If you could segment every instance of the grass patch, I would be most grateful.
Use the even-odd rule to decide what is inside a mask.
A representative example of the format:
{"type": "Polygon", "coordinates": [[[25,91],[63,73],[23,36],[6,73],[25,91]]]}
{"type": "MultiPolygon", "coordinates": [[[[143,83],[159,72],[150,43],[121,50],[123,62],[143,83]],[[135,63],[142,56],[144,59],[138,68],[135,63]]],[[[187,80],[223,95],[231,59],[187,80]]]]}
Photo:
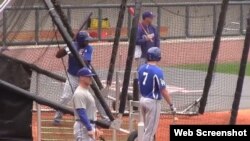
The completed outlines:
{"type": "MultiPolygon", "coordinates": [[[[222,64],[217,64],[216,67],[216,72],[230,74],[235,74],[237,75],[239,71],[239,63],[220,63],[222,64]]],[[[188,69],[188,70],[192,70],[207,71],[208,65],[209,64],[185,64],[187,65],[183,65],[177,66],[177,68],[188,69]]],[[[249,76],[250,76],[250,63],[247,64],[246,75],[249,76]]]]}

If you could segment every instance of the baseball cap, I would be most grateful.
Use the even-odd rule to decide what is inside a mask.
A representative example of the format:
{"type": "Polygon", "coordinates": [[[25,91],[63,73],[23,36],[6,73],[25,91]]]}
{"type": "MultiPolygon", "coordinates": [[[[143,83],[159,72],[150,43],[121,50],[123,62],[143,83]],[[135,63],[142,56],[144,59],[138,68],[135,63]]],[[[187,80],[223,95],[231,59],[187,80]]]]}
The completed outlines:
{"type": "Polygon", "coordinates": [[[80,42],[88,41],[92,40],[92,39],[88,32],[86,31],[80,31],[77,35],[77,41],[80,42]]]}
{"type": "Polygon", "coordinates": [[[89,68],[85,67],[84,67],[82,68],[78,71],[77,76],[80,76],[78,77],[82,76],[89,77],[97,75],[93,73],[89,68]]]}
{"type": "Polygon", "coordinates": [[[142,16],[143,19],[148,18],[152,18],[156,16],[152,13],[154,12],[147,11],[143,13],[142,16]]]}

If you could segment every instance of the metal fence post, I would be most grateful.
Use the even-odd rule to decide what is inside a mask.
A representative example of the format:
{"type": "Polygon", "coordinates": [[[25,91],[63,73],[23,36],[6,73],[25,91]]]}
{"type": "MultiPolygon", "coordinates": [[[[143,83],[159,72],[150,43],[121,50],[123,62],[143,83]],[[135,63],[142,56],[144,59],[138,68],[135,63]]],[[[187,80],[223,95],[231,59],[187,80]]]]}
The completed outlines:
{"type": "Polygon", "coordinates": [[[116,99],[115,108],[114,110],[118,113],[119,112],[118,109],[119,105],[118,101],[120,101],[120,92],[121,94],[120,87],[120,82],[119,75],[120,71],[117,71],[116,74],[116,97],[115,95],[116,99]]]}
{"type": "Polygon", "coordinates": [[[159,37],[161,37],[160,33],[161,23],[161,10],[160,6],[157,6],[157,28],[159,35],[159,37]]]}
{"type": "Polygon", "coordinates": [[[101,41],[102,37],[102,9],[100,8],[98,8],[98,40],[101,41]]]}
{"type": "Polygon", "coordinates": [[[3,38],[2,43],[4,47],[6,45],[7,33],[7,24],[6,26],[7,18],[7,12],[6,14],[7,10],[4,10],[3,13],[3,38]]]}
{"type": "MultiPolygon", "coordinates": [[[[116,101],[115,102],[115,109],[114,109],[116,113],[120,112],[118,110],[119,105],[118,101],[120,101],[120,84],[119,75],[119,71],[117,71],[116,74],[116,82],[115,87],[116,85],[115,97],[116,101]]],[[[112,141],[116,141],[117,139],[117,132],[114,128],[113,130],[112,137],[112,141]]]]}
{"type": "Polygon", "coordinates": [[[244,22],[244,14],[243,16],[244,10],[243,12],[244,8],[243,10],[243,4],[241,4],[240,7],[240,34],[242,35],[246,34],[244,32],[244,26],[243,28],[244,24],[243,25],[244,22]]]}
{"type": "MultiPolygon", "coordinates": [[[[37,112],[37,140],[40,141],[41,141],[41,108],[39,104],[37,103],[36,102],[37,112]]],[[[40,74],[36,72],[36,95],[39,95],[39,82],[40,74]]]]}
{"type": "Polygon", "coordinates": [[[39,24],[40,26],[39,18],[40,20],[39,16],[39,12],[37,6],[35,9],[35,41],[37,45],[39,42],[39,24]]]}
{"type": "Polygon", "coordinates": [[[217,12],[216,5],[213,5],[213,35],[217,34],[216,33],[217,27],[216,28],[217,24],[217,12]]]}
{"type": "Polygon", "coordinates": [[[128,32],[127,36],[129,39],[130,35],[131,23],[131,16],[129,12],[128,11],[128,15],[127,28],[127,34],[128,32]]]}
{"type": "Polygon", "coordinates": [[[186,6],[185,7],[186,16],[185,19],[185,31],[186,37],[187,37],[191,36],[189,34],[189,10],[190,6],[188,5],[186,6]]]}
{"type": "MultiPolygon", "coordinates": [[[[67,8],[67,17],[69,25],[71,25],[71,8],[67,8]]],[[[73,29],[75,28],[73,27],[72,27],[73,29]]]]}

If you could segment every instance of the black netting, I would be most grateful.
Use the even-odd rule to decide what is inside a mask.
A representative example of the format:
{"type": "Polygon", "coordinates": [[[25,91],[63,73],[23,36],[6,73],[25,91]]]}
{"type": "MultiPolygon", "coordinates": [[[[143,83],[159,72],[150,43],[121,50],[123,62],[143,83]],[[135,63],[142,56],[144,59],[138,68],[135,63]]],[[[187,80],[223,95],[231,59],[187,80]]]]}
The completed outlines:
{"type": "MultiPolygon", "coordinates": [[[[211,87],[209,93],[205,114],[204,115],[194,116],[198,113],[200,98],[202,97],[205,79],[209,63],[221,7],[220,1],[216,1],[217,3],[204,4],[192,3],[182,4],[178,3],[174,4],[160,4],[166,0],[149,0],[143,2],[142,12],[147,11],[151,11],[157,15],[153,24],[158,26],[161,39],[162,60],[159,64],[164,71],[169,90],[179,114],[177,124],[228,124],[232,105],[243,46],[246,26],[246,19],[250,6],[249,2],[229,5],[218,56],[216,63],[211,87]]],[[[62,60],[55,57],[55,55],[58,50],[58,41],[60,47],[65,46],[60,34],[51,19],[46,8],[41,0],[15,0],[12,4],[1,13],[0,28],[1,46],[9,48],[2,53],[9,56],[37,66],[43,69],[66,79],[67,57],[62,60]]],[[[109,25],[96,26],[96,24],[89,25],[88,30],[90,34],[97,42],[92,43],[94,50],[93,60],[92,64],[97,72],[101,81],[105,87],[112,48],[112,42],[115,34],[115,30],[119,9],[120,0],[107,1],[99,0],[88,1],[82,0],[61,0],[64,12],[74,32],[76,32],[90,12],[93,12],[92,21],[101,23],[103,21],[97,21],[104,19],[108,20],[109,25]]],[[[117,92],[117,82],[122,86],[124,69],[127,56],[128,44],[127,39],[131,26],[132,16],[126,12],[125,17],[121,31],[121,38],[126,40],[120,42],[115,68],[118,75],[116,81],[114,73],[113,81],[108,98],[106,98],[108,105],[112,108],[113,100],[119,92],[117,92]]],[[[59,81],[46,75],[37,73],[33,70],[32,74],[30,91],[35,93],[45,98],[58,102],[62,93],[64,86],[64,81],[59,81]]],[[[63,121],[63,129],[51,126],[54,114],[54,110],[46,106],[42,106],[42,129],[44,139],[59,139],[63,138],[72,139],[72,131],[73,117],[67,115],[63,121]],[[68,135],[60,136],[64,133],[68,135]]],[[[162,105],[162,111],[161,124],[157,138],[165,141],[168,124],[172,124],[172,115],[166,115],[169,111],[169,107],[163,100],[162,105]]],[[[249,82],[249,66],[248,64],[240,108],[249,109],[249,96],[247,95],[249,82]]],[[[127,135],[119,133],[119,140],[125,139],[127,135]]],[[[106,135],[111,141],[111,130],[108,130],[106,135]]],[[[182,2],[185,0],[173,0],[167,2],[182,2]]],[[[136,64],[133,64],[133,71],[136,71],[136,64]]],[[[129,88],[130,93],[132,90],[132,83],[129,88]]],[[[129,126],[127,121],[124,127],[129,126]]],[[[129,3],[134,3],[134,1],[129,1],[129,3]]],[[[203,2],[209,2],[205,0],[203,2]]]]}

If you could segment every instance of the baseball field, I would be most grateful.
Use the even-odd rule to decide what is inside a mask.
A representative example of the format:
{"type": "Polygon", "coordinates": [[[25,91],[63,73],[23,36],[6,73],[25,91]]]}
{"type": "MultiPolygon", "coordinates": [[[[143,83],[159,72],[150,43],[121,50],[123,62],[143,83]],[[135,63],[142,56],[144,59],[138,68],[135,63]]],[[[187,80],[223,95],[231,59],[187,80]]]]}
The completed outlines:
{"type": "MultiPolygon", "coordinates": [[[[162,45],[161,48],[163,53],[160,65],[164,70],[170,93],[173,98],[174,103],[179,111],[181,111],[191,104],[201,96],[211,51],[212,47],[212,39],[205,39],[199,40],[191,39],[189,40],[174,40],[162,41],[162,45]]],[[[160,125],[157,131],[157,141],[168,141],[169,137],[169,125],[176,124],[228,124],[230,116],[230,112],[231,108],[237,80],[237,74],[239,70],[239,65],[243,44],[243,38],[223,38],[220,49],[214,75],[214,80],[209,95],[205,115],[194,115],[190,116],[186,115],[179,115],[177,121],[174,121],[172,115],[161,115],[160,125]]],[[[54,57],[55,53],[58,49],[57,47],[35,46],[19,48],[11,47],[10,46],[9,51],[3,52],[6,54],[36,65],[42,68],[63,76],[65,76],[64,68],[61,60],[54,57]]],[[[73,140],[72,131],[73,133],[73,116],[65,116],[62,125],[58,127],[52,126],[53,112],[52,108],[42,108],[41,134],[43,140],[73,140]]],[[[93,65],[97,71],[102,82],[105,82],[112,47],[112,43],[106,42],[100,43],[93,43],[94,49],[93,65]]],[[[62,91],[63,85],[55,80],[42,76],[39,81],[39,95],[56,102],[58,101],[62,91]]],[[[250,97],[248,96],[250,80],[249,73],[249,63],[248,63],[241,101],[240,108],[243,110],[240,110],[237,120],[237,124],[249,124],[250,120],[247,116],[250,114],[249,105],[250,97]]],[[[116,71],[124,69],[127,51],[127,43],[124,42],[120,44],[118,60],[116,62],[116,71]]],[[[37,133],[37,113],[33,112],[33,133],[34,139],[36,139],[37,133]]],[[[103,130],[106,140],[112,140],[112,130],[103,130]]],[[[117,140],[121,141],[125,141],[128,135],[118,132],[117,135],[117,140]]],[[[128,129],[128,117],[124,117],[123,127],[128,129]]],[[[111,96],[115,96],[115,86],[118,82],[114,80],[113,87],[114,88],[110,93],[111,96]]],[[[162,104],[163,112],[168,110],[168,106],[163,102],[162,104]]],[[[107,100],[107,102],[110,106],[113,101],[107,100]]],[[[31,91],[35,91],[34,84],[32,86],[31,91]]],[[[67,67],[67,59],[65,58],[64,63],[67,67]]],[[[37,81],[32,77],[32,83],[37,81]]]]}
{"type": "MultiPolygon", "coordinates": [[[[244,78],[244,83],[240,82],[244,76],[239,77],[240,68],[243,68],[241,60],[244,53],[243,49],[247,44],[245,38],[250,38],[250,18],[247,13],[249,10],[250,2],[232,2],[228,4],[228,0],[214,2],[206,0],[197,2],[182,0],[178,1],[172,0],[165,2],[167,0],[157,1],[151,0],[143,1],[142,5],[137,1],[128,1],[129,5],[119,6],[120,1],[114,0],[115,2],[96,0],[89,1],[83,0],[77,0],[70,2],[66,0],[60,0],[62,7],[54,0],[40,1],[26,0],[22,1],[15,0],[0,9],[0,43],[4,46],[0,48],[0,53],[25,62],[15,64],[27,72],[27,90],[37,98],[48,100],[47,103],[61,104],[59,101],[65,87],[65,80],[71,80],[68,76],[68,55],[60,59],[55,57],[59,49],[66,47],[65,41],[70,41],[86,42],[91,35],[95,40],[90,42],[93,48],[91,64],[94,68],[104,88],[106,87],[109,71],[113,49],[113,38],[117,39],[116,25],[123,22],[116,59],[112,83],[108,90],[101,93],[107,105],[115,118],[119,115],[120,102],[127,100],[121,126],[123,132],[112,129],[103,129],[98,127],[103,133],[102,137],[107,141],[128,141],[129,134],[124,131],[131,132],[139,130],[138,124],[140,116],[139,111],[134,111],[127,98],[120,98],[123,89],[128,87],[123,87],[126,78],[130,78],[127,94],[130,98],[139,92],[135,89],[138,65],[133,56],[134,41],[129,51],[129,42],[136,38],[131,38],[138,24],[132,23],[137,20],[141,23],[143,34],[142,38],[145,39],[145,47],[148,42],[158,41],[156,37],[158,31],[161,38],[160,49],[161,58],[157,65],[163,70],[165,83],[172,102],[161,101],[161,116],[155,137],[156,141],[170,141],[170,125],[229,125],[232,118],[237,120],[236,125],[250,125],[250,119],[250,53],[244,55],[248,56],[244,78]],[[209,65],[211,61],[215,64],[214,69],[210,70],[211,82],[209,75],[209,65]],[[151,34],[149,28],[150,24],[157,25],[157,29],[152,26],[153,31],[151,34]],[[125,75],[126,68],[132,71],[130,76],[125,75]],[[140,6],[143,17],[138,20],[140,6]],[[86,34],[80,35],[82,29],[86,29],[89,33],[82,31],[86,34]],[[132,69],[127,63],[133,59],[132,69]],[[200,114],[201,107],[205,107],[204,114],[200,114]],[[125,7],[124,19],[120,12],[125,7]],[[218,54],[214,54],[219,43],[218,54]],[[232,116],[235,111],[239,112],[237,116],[232,116]],[[43,9],[43,2],[47,3],[43,9]],[[93,16],[85,18],[88,14],[93,16]],[[142,28],[145,23],[146,30],[142,28]],[[66,36],[70,31],[72,35],[66,36]],[[81,25],[83,28],[78,29],[81,25]]],[[[65,114],[60,125],[53,125],[55,109],[30,100],[29,111],[32,107],[32,125],[25,124],[32,128],[33,141],[75,141],[73,133],[75,118],[71,115],[65,114]]],[[[157,75],[153,74],[153,83],[151,95],[155,96],[155,83],[163,85],[163,80],[156,82],[157,75]]],[[[79,54],[85,57],[86,46],[78,44],[84,48],[79,49],[79,54]]],[[[72,109],[73,102],[71,100],[68,105],[64,106],[72,109]]],[[[8,67],[4,74],[0,71],[3,75],[10,74],[8,67]]],[[[24,83],[22,79],[17,78],[20,83],[24,83]]],[[[68,89],[73,89],[71,82],[68,89]]],[[[149,75],[146,71],[145,81],[149,75]]],[[[10,134],[13,127],[9,126],[10,134]]],[[[11,113],[5,107],[4,111],[11,113]]],[[[14,66],[8,62],[9,57],[6,64],[14,66]]],[[[21,111],[24,116],[29,115],[21,111]]],[[[75,76],[74,81],[79,81],[75,76]]],[[[18,124],[13,122],[14,127],[18,124]]],[[[5,0],[0,0],[1,4],[5,0]]]]}

